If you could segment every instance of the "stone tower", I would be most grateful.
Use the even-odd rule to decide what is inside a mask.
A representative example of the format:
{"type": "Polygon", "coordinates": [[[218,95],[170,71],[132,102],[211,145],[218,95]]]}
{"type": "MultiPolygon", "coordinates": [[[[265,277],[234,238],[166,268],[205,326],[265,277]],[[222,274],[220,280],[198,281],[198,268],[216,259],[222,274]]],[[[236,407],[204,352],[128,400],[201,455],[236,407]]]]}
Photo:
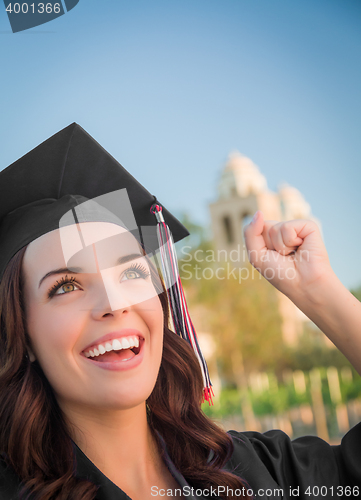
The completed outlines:
{"type": "Polygon", "coordinates": [[[221,176],[218,187],[218,200],[210,205],[214,242],[217,249],[233,250],[243,243],[243,228],[258,209],[262,210],[267,219],[280,220],[281,215],[280,208],[280,203],[276,194],[268,190],[266,178],[260,172],[257,166],[248,158],[241,156],[237,151],[230,154],[221,176]]]}

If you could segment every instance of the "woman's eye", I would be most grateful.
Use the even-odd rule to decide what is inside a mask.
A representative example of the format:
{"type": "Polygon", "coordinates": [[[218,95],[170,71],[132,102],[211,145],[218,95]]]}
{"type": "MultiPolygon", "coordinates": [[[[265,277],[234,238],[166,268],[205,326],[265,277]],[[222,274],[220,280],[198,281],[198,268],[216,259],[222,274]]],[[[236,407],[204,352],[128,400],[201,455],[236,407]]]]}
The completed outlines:
{"type": "Polygon", "coordinates": [[[125,272],[123,276],[124,279],[129,280],[136,279],[141,277],[139,273],[135,271],[131,270],[129,270],[125,272]]]}
{"type": "Polygon", "coordinates": [[[79,289],[74,283],[68,283],[59,287],[57,291],[56,290],[55,295],[58,295],[68,293],[76,290],[79,289]]]}
{"type": "Polygon", "coordinates": [[[52,288],[48,290],[48,294],[47,294],[49,299],[56,295],[61,295],[69,293],[78,290],[82,290],[81,286],[76,283],[74,278],[68,278],[68,276],[64,276],[61,280],[56,282],[56,283],[52,288]]]}
{"type": "Polygon", "coordinates": [[[137,266],[133,266],[124,271],[121,281],[131,280],[142,279],[146,279],[150,274],[147,268],[139,264],[135,265],[137,266]]]}

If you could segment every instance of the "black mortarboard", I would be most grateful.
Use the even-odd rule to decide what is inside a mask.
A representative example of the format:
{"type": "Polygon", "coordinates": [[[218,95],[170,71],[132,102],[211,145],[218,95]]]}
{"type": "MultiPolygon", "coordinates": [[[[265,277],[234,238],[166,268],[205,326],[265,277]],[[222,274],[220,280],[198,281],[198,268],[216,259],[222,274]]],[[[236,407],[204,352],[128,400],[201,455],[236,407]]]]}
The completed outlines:
{"type": "MultiPolygon", "coordinates": [[[[189,234],[185,227],[170,213],[128,172],[86,132],[77,124],[73,123],[44,142],[8,167],[0,173],[0,281],[7,265],[16,252],[39,237],[49,232],[66,226],[70,227],[77,222],[94,221],[114,222],[127,228],[140,242],[148,255],[160,252],[164,280],[176,333],[189,342],[198,358],[201,367],[204,383],[204,397],[211,402],[211,384],[206,363],[201,352],[195,331],[189,315],[179,275],[173,241],[179,241],[189,234]]],[[[82,241],[81,248],[88,249],[87,245],[82,241]]]]}
{"type": "MultiPolygon", "coordinates": [[[[150,209],[156,199],[81,127],[77,124],[73,123],[48,139],[4,170],[0,174],[0,279],[8,262],[17,251],[38,237],[59,227],[59,220],[63,214],[86,199],[93,199],[107,193],[126,188],[137,226],[156,226],[157,222],[150,209]]],[[[163,206],[163,214],[176,242],[189,235],[185,227],[170,213],[163,206]]],[[[158,240],[151,236],[147,240],[147,251],[156,251],[158,240]]]]}

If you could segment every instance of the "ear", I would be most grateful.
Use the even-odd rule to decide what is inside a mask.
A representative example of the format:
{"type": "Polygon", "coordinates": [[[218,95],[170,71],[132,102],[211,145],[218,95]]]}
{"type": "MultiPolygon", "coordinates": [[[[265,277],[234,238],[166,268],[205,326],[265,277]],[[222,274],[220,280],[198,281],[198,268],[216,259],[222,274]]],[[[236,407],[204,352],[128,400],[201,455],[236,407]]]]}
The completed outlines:
{"type": "Polygon", "coordinates": [[[32,350],[28,347],[27,346],[27,351],[30,362],[32,362],[36,361],[36,358],[32,350]]]}

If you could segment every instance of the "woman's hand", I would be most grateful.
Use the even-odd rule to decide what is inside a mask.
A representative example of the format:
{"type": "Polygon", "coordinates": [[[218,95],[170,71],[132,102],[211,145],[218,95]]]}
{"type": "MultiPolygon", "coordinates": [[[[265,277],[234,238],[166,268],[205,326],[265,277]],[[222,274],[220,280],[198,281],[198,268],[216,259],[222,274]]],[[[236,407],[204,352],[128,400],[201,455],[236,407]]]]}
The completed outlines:
{"type": "Polygon", "coordinates": [[[257,211],[252,221],[244,230],[245,240],[249,259],[252,265],[274,286],[289,297],[293,297],[306,292],[311,293],[313,289],[319,288],[322,283],[332,272],[328,256],[317,224],[313,221],[298,219],[285,222],[269,221],[264,221],[262,211],[257,211]]]}

